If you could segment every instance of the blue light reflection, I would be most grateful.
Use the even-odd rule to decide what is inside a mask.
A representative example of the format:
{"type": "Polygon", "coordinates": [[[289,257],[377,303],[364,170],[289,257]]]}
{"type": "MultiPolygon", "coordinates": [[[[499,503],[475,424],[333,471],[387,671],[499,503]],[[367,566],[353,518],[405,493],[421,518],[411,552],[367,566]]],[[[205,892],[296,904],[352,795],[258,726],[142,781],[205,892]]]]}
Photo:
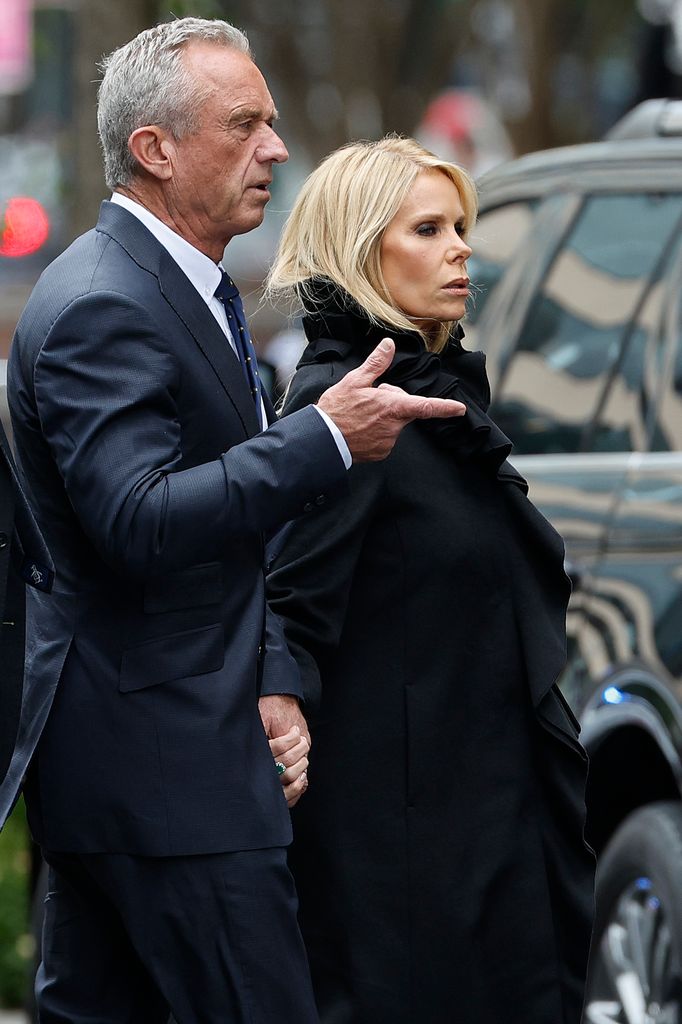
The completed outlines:
{"type": "Polygon", "coordinates": [[[632,699],[631,695],[621,690],[614,686],[608,686],[603,690],[602,697],[602,701],[609,704],[614,705],[628,701],[632,699]]]}

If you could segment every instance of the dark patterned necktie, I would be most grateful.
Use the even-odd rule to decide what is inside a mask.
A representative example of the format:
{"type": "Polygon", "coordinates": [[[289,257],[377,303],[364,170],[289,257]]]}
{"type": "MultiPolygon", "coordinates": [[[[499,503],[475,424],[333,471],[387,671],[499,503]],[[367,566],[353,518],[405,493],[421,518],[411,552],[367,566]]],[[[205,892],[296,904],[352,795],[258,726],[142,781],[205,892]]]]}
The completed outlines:
{"type": "Polygon", "coordinates": [[[248,385],[255,403],[259,423],[263,428],[262,415],[262,386],[258,370],[257,357],[250,338],[239,291],[232,280],[226,272],[221,270],[221,281],[216,289],[214,294],[222,303],[225,309],[231,334],[234,340],[238,356],[248,385]]]}

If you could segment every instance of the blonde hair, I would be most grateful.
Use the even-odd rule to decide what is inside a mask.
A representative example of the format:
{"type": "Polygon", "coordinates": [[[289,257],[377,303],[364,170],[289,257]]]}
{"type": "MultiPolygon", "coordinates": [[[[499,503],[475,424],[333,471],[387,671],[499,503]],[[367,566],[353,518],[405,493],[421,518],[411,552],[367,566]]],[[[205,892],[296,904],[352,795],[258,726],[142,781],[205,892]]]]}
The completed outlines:
{"type": "MultiPolygon", "coordinates": [[[[312,279],[326,278],[342,288],[365,312],[372,321],[403,331],[416,331],[415,324],[393,304],[381,271],[380,248],[384,232],[395,216],[420,172],[435,169],[445,174],[457,188],[464,213],[463,238],[467,237],[475,222],[477,213],[477,197],[474,183],[464,169],[440,159],[412,139],[390,136],[376,142],[353,143],[333,152],[309,175],[302,187],[284,227],[276,257],[266,281],[266,297],[273,301],[282,295],[315,305],[308,287],[312,279]]],[[[444,322],[432,337],[418,330],[431,350],[440,351],[446,343],[452,324],[444,322]]]]}

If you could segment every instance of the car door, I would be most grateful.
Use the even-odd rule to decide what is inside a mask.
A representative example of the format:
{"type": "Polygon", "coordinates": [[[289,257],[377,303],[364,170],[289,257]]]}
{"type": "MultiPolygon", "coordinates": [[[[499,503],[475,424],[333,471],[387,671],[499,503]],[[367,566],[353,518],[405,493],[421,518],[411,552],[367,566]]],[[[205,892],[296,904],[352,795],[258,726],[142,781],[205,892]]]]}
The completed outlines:
{"type": "Polygon", "coordinates": [[[621,375],[604,404],[598,435],[604,442],[624,430],[645,438],[629,465],[627,476],[612,520],[596,586],[599,600],[617,609],[625,648],[611,661],[635,667],[621,684],[624,690],[641,684],[644,679],[653,677],[672,692],[677,713],[682,692],[682,198],[675,197],[681,219],[673,230],[671,251],[664,253],[658,277],[654,280],[634,328],[621,375]]]}
{"type": "MultiPolygon", "coordinates": [[[[569,570],[575,585],[569,613],[569,666],[563,682],[568,698],[581,707],[585,699],[585,678],[601,675],[614,656],[626,656],[627,639],[613,610],[595,590],[610,525],[627,482],[632,460],[647,447],[646,425],[631,403],[627,405],[629,416],[612,423],[601,415],[610,395],[614,411],[627,368],[631,371],[644,344],[633,328],[671,241],[679,214],[679,197],[643,192],[611,192],[582,195],[575,191],[564,196],[552,195],[535,206],[534,223],[525,236],[532,242],[508,261],[505,297],[501,282],[485,304],[495,315],[486,322],[484,308],[477,339],[490,355],[494,389],[493,416],[516,445],[512,460],[529,479],[532,498],[565,537],[569,570]],[[484,325],[489,331],[494,321],[505,341],[482,337],[484,325]],[[528,269],[520,277],[518,266],[533,246],[541,251],[530,256],[528,269]],[[513,330],[504,324],[504,301],[513,330]],[[534,226],[541,224],[546,238],[534,226]]],[[[488,218],[484,212],[477,234],[486,233],[488,218]]]]}

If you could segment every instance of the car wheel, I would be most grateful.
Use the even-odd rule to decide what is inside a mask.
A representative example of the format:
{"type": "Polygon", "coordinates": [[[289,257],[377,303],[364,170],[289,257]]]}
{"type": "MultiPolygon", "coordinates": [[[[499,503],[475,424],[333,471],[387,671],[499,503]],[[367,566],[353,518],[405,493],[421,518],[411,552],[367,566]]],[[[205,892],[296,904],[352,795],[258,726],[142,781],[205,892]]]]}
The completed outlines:
{"type": "Polygon", "coordinates": [[[601,856],[597,870],[596,899],[597,908],[587,989],[584,1024],[679,1024],[682,1017],[682,805],[667,802],[649,805],[634,812],[620,826],[601,856]]]}

